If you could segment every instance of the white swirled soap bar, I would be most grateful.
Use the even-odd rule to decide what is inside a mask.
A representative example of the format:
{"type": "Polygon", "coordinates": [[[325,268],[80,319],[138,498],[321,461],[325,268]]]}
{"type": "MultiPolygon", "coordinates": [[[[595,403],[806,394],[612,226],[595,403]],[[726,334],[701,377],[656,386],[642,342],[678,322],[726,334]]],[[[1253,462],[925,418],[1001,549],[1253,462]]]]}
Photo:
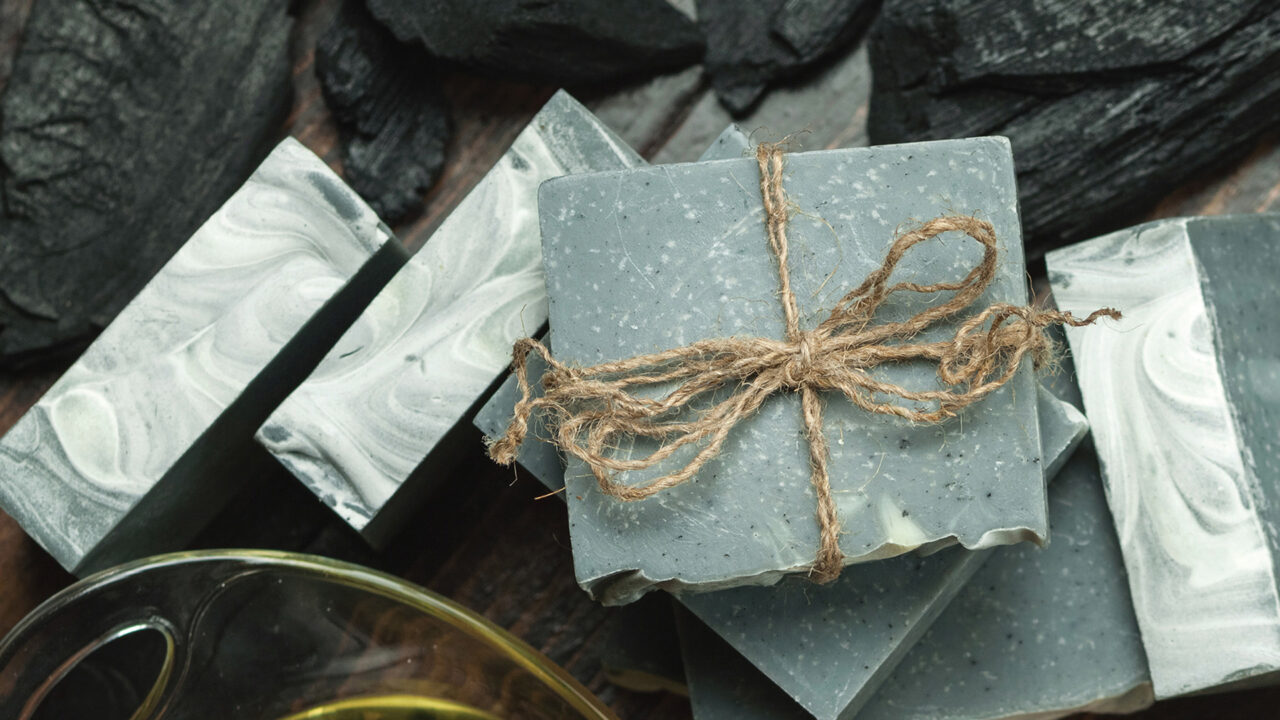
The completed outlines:
{"type": "Polygon", "coordinates": [[[429,489],[459,445],[446,440],[471,414],[509,364],[514,340],[538,331],[547,316],[536,199],[538,186],[548,178],[579,172],[625,168],[643,164],[642,159],[569,95],[560,91],[542,108],[504,156],[379,295],[318,368],[261,427],[257,440],[340,516],[376,545],[400,526],[405,512],[417,506],[416,495],[429,489]]]}
{"type": "Polygon", "coordinates": [[[1092,425],[1157,697],[1166,697],[1238,682],[1260,683],[1280,677],[1280,538],[1280,319],[1274,309],[1280,301],[1279,214],[1163,220],[1131,228],[1048,254],[1049,276],[1060,307],[1077,313],[1105,304],[1123,311],[1123,321],[1068,331],[1087,411],[1092,425]]]}
{"type": "Polygon", "coordinates": [[[282,142],[241,188],[186,243],[38,403],[0,440],[0,505],[67,569],[80,573],[155,552],[181,549],[237,487],[237,465],[250,453],[254,429],[336,340],[334,328],[348,322],[407,257],[374,212],[314,155],[294,140],[282,142]]]}

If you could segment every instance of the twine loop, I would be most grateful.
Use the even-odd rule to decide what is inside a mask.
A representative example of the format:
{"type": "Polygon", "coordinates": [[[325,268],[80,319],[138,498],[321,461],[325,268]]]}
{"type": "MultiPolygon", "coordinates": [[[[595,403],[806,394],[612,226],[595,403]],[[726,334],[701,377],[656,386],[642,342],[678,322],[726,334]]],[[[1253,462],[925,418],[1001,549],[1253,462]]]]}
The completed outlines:
{"type": "Polygon", "coordinates": [[[993,226],[982,219],[957,215],[940,216],[894,238],[882,265],[838,302],[826,319],[812,330],[802,330],[789,272],[787,226],[790,211],[783,188],[783,149],[770,143],[756,148],[769,245],[778,263],[779,297],[785,323],[785,340],[735,337],[706,339],[678,348],[585,367],[570,366],[555,360],[545,346],[529,337],[514,345],[512,366],[522,393],[505,435],[490,441],[489,456],[504,465],[514,462],[532,413],[544,412],[552,443],[589,466],[601,491],[621,501],[639,501],[686,482],[719,453],[730,431],[779,391],[799,391],[817,512],[820,545],[809,577],[820,583],[838,578],[844,559],[839,547],[840,522],[827,468],[828,448],[823,430],[822,393],[837,393],[864,411],[920,423],[941,423],[1006,384],[1029,356],[1037,366],[1050,358],[1051,344],[1043,330],[1051,324],[1086,325],[1101,317],[1120,318],[1120,313],[1107,307],[1079,320],[1067,312],[996,303],[962,321],[951,339],[925,343],[915,339],[923,330],[953,318],[976,302],[997,276],[998,246],[993,226]],[[983,246],[983,259],[958,281],[926,284],[888,282],[901,259],[915,246],[955,230],[983,246]],[[916,390],[879,380],[868,371],[880,365],[914,361],[935,362],[942,388],[916,390]],[[951,293],[950,298],[901,321],[874,322],[877,311],[896,292],[928,294],[951,293]],[[682,467],[659,477],[635,483],[619,482],[616,474],[650,469],[687,447],[692,455],[682,467]],[[643,457],[617,458],[610,451],[623,439],[649,439],[657,447],[643,457]],[[543,396],[534,397],[527,367],[528,354],[537,352],[550,367],[542,377],[543,396]],[[659,398],[639,390],[662,387],[659,398]]]}

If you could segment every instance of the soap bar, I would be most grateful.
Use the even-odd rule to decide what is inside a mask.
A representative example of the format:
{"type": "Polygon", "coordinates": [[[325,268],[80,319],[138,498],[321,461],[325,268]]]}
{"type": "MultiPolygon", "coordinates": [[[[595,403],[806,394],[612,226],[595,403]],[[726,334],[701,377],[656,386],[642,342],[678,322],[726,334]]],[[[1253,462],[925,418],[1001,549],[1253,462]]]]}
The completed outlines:
{"type": "MultiPolygon", "coordinates": [[[[834,720],[852,715],[870,699],[882,682],[994,551],[972,551],[950,548],[928,556],[909,555],[847,568],[838,581],[821,587],[792,578],[773,587],[742,587],[718,592],[681,596],[684,605],[814,717],[834,720]]],[[[1045,479],[1052,477],[1082,439],[1088,427],[1079,412],[1040,387],[1039,394],[1045,479]]]]}
{"type": "Polygon", "coordinates": [[[687,690],[672,600],[670,596],[662,593],[655,593],[624,607],[613,609],[604,646],[601,652],[602,669],[609,682],[619,687],[638,692],[665,691],[687,696],[687,690]]]}
{"type": "Polygon", "coordinates": [[[543,180],[569,173],[630,167],[644,162],[567,93],[559,92],[538,112],[505,155],[377,297],[311,376],[273,413],[258,433],[258,441],[343,519],[377,546],[397,530],[419,499],[452,463],[459,444],[449,439],[474,412],[509,363],[512,342],[541,328],[547,317],[536,208],[536,190],[543,180]]]}
{"type": "Polygon", "coordinates": [[[0,506],[67,569],[80,574],[148,554],[180,549],[236,490],[235,462],[251,451],[253,432],[289,389],[301,381],[363,305],[407,258],[379,218],[314,155],[291,138],[281,143],[246,182],[173,256],[66,373],[0,441],[0,506]]]}
{"type": "MultiPolygon", "coordinates": [[[[910,652],[857,717],[866,720],[1001,720],[1060,717],[1080,712],[1128,713],[1152,704],[1153,692],[1116,533],[1111,525],[1096,456],[1089,443],[1075,454],[1052,482],[1049,493],[1052,542],[1044,550],[1022,547],[998,549],[910,652]]],[[[1065,393],[1077,395],[1069,366],[1059,373],[1065,393]]]]}
{"type": "MultiPolygon", "coordinates": [[[[988,550],[992,557],[923,636],[860,711],[853,714],[816,714],[807,712],[720,637],[689,613],[680,616],[679,629],[694,720],[809,720],[814,717],[855,717],[861,720],[1042,720],[1080,712],[1127,713],[1147,707],[1154,700],[1114,532],[1109,526],[1096,457],[1090,448],[1081,448],[1064,468],[1050,490],[1053,542],[1044,550],[1023,547],[988,550]]],[[[808,664],[801,672],[813,673],[820,664],[808,664]]]]}
{"type": "Polygon", "coordinates": [[[1075,310],[1099,301],[1120,309],[1124,319],[1068,332],[1087,412],[1090,418],[1157,698],[1204,690],[1228,683],[1260,683],[1276,680],[1280,667],[1280,550],[1275,529],[1280,523],[1280,363],[1280,319],[1274,309],[1280,299],[1279,214],[1160,220],[1130,228],[1050,253],[1046,259],[1055,296],[1062,309],[1075,310]]]}
{"type": "MultiPolygon", "coordinates": [[[[554,490],[563,486],[563,462],[553,444],[537,440],[547,437],[542,415],[535,415],[531,420],[529,440],[520,446],[517,462],[543,484],[554,490]]],[[[514,414],[514,408],[521,395],[515,375],[510,375],[476,414],[473,424],[488,437],[498,437],[503,434],[514,414]]],[[[737,124],[730,124],[703,153],[699,160],[708,160],[738,158],[749,154],[750,140],[737,124]]],[[[530,377],[541,377],[548,367],[542,357],[535,354],[528,357],[530,377]]],[[[542,339],[550,347],[550,333],[542,339]]]]}
{"type": "MultiPolygon", "coordinates": [[[[539,195],[551,320],[561,361],[588,365],[684,345],[696,340],[737,335],[783,338],[782,311],[777,298],[777,269],[766,240],[756,160],[737,159],[566,177],[544,183],[539,195]]],[[[693,481],[641,502],[622,503],[601,493],[581,461],[570,460],[566,475],[575,566],[580,585],[607,604],[627,603],[655,586],[702,591],[747,584],[768,584],[811,568],[818,548],[818,529],[798,394],[780,392],[734,429],[721,453],[693,481]]],[[[947,424],[924,425],[864,412],[839,395],[825,398],[825,421],[833,488],[843,526],[841,547],[848,563],[883,559],[922,547],[957,542],[972,550],[1027,540],[1042,542],[1047,531],[1034,386],[1028,363],[1009,383],[947,424]]],[[[790,222],[792,280],[804,327],[811,327],[850,289],[881,264],[898,225],[964,208],[980,212],[993,224],[1002,247],[996,279],[975,305],[1027,302],[1012,159],[1005,139],[979,139],[794,154],[787,157],[786,190],[797,209],[790,222]]],[[[962,237],[946,237],[907,254],[894,278],[958,281],[980,260],[981,248],[962,237]]],[[[937,387],[936,368],[921,362],[874,368],[873,376],[912,387],[937,387]]],[[[882,306],[875,321],[902,320],[938,301],[935,297],[898,297],[882,306]]],[[[956,327],[942,322],[918,336],[925,341],[952,336],[956,327]]],[[[624,438],[617,453],[634,450],[624,438]]],[[[648,472],[674,470],[674,463],[648,472]]]]}
{"type": "Polygon", "coordinates": [[[814,720],[812,716],[732,648],[729,644],[687,610],[677,609],[677,626],[691,708],[694,720],[814,720]]]}

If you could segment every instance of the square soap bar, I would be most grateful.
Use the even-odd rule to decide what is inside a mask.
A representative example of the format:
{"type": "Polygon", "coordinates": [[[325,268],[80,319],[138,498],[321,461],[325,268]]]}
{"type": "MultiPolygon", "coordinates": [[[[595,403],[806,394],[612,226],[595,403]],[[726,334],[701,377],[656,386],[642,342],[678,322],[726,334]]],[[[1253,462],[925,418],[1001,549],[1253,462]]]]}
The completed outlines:
{"type": "MultiPolygon", "coordinates": [[[[1116,533],[1111,524],[1096,455],[1089,444],[1075,453],[1049,487],[1052,542],[1042,550],[1024,547],[998,549],[908,654],[857,717],[866,720],[1003,720],[1059,717],[1081,712],[1132,713],[1153,703],[1153,692],[1116,533]]],[[[1070,366],[1056,375],[1064,398],[1079,402],[1070,366]]]]}
{"type": "Polygon", "coordinates": [[[0,505],[66,568],[80,574],[144,555],[180,549],[235,491],[238,473],[228,466],[252,448],[252,432],[336,339],[333,327],[343,327],[402,263],[407,255],[370,208],[312,153],[291,138],[281,143],[246,182],[184,245],[31,410],[0,440],[0,505]]]}
{"type": "MultiPolygon", "coordinates": [[[[539,200],[551,318],[559,359],[584,366],[730,335],[783,337],[775,262],[767,247],[755,159],[737,159],[560,178],[543,184],[539,200]]],[[[582,463],[570,460],[566,475],[575,566],[580,585],[609,605],[628,602],[656,586],[697,591],[771,582],[811,568],[818,546],[818,528],[798,396],[782,392],[737,426],[720,455],[705,467],[696,480],[641,502],[623,503],[603,495],[582,463]]],[[[1046,537],[1047,527],[1034,382],[1029,367],[957,419],[940,425],[919,425],[866,413],[839,396],[825,398],[825,429],[831,449],[830,472],[844,530],[840,545],[849,563],[883,559],[921,547],[957,542],[972,550],[1046,537]]],[[[996,279],[975,305],[1027,302],[1012,157],[1003,137],[965,140],[795,154],[787,158],[786,190],[798,209],[790,223],[792,278],[805,327],[816,325],[838,298],[880,265],[899,223],[941,216],[959,208],[983,214],[994,226],[1002,248],[996,279]]],[[[894,277],[928,281],[959,280],[980,260],[981,247],[960,237],[944,237],[907,255],[894,277]]],[[[914,387],[936,387],[936,367],[911,363],[874,368],[875,377],[914,387]]],[[[938,300],[894,296],[882,307],[876,321],[902,320],[938,300]]],[[[919,336],[924,342],[951,336],[956,328],[942,323],[919,336]]]]}
{"type": "MultiPolygon", "coordinates": [[[[829,688],[818,688],[808,695],[808,701],[817,707],[834,695],[833,707],[860,705],[874,690],[874,685],[900,657],[986,558],[986,553],[945,553],[928,561],[928,571],[916,572],[915,559],[898,559],[885,562],[900,569],[906,578],[920,577],[927,588],[908,589],[887,602],[872,602],[872,616],[860,612],[848,630],[856,634],[857,656],[842,657],[833,643],[827,648],[837,653],[833,660],[837,666],[848,666],[850,675],[843,691],[829,692],[829,688]],[[906,633],[858,633],[854,625],[870,626],[873,620],[877,625],[895,623],[906,633]],[[904,622],[905,618],[925,619],[916,623],[904,622]],[[877,611],[886,612],[880,619],[875,615],[877,611]]],[[[1051,478],[1086,432],[1083,416],[1073,407],[1040,388],[1038,410],[1043,442],[1044,475],[1051,478]]],[[[741,634],[733,620],[717,619],[717,597],[724,595],[728,607],[736,606],[733,590],[681,598],[708,611],[708,615],[726,633],[743,635],[740,643],[781,678],[794,674],[806,662],[777,656],[778,647],[762,646],[747,634],[741,634]]],[[[544,442],[526,442],[519,453],[521,465],[551,490],[563,486],[563,465],[554,447],[544,442]]],[[[512,416],[518,395],[515,378],[509,378],[476,417],[476,425],[492,438],[503,432],[512,416]]],[[[819,614],[839,623],[847,606],[867,607],[872,593],[862,592],[857,580],[844,580],[847,590],[818,597],[819,604],[826,600],[819,614]]],[[[704,161],[722,156],[742,156],[750,142],[738,128],[730,126],[703,156],[704,161]]],[[[780,618],[780,634],[804,634],[804,619],[793,625],[780,618]]],[[[764,594],[764,615],[777,610],[768,594],[782,593],[782,587],[757,591],[764,594]]],[[[733,648],[717,638],[737,660],[750,669],[750,675],[760,675],[733,648]]],[[[774,689],[790,707],[800,707],[770,682],[750,681],[774,689]]],[[[538,356],[530,356],[531,371],[537,376],[544,369],[538,356]]],[[[856,578],[874,566],[848,570],[856,578]]],[[[541,437],[536,424],[531,437],[541,437]]],[[[878,588],[875,596],[884,596],[886,589],[878,588]]],[[[819,651],[825,644],[819,637],[819,651]]]]}
{"type": "Polygon", "coordinates": [[[540,329],[547,317],[536,207],[536,190],[543,180],[571,173],[630,167],[644,163],[633,151],[563,90],[543,107],[500,160],[439,227],[426,244],[390,282],[310,377],[274,412],[258,433],[258,441],[343,519],[377,546],[398,529],[417,499],[452,462],[459,444],[448,439],[477,408],[509,363],[513,341],[540,329]]]}
{"type": "Polygon", "coordinates": [[[1118,534],[1157,699],[1229,684],[1275,681],[1280,673],[1280,544],[1280,366],[1280,318],[1274,310],[1280,300],[1279,214],[1160,220],[1130,228],[1050,253],[1046,258],[1054,294],[1061,308],[1075,312],[1097,302],[1120,309],[1125,319],[1068,332],[1118,534]]]}
{"type": "MultiPolygon", "coordinates": [[[[553,444],[537,440],[547,437],[541,414],[531,418],[529,440],[520,446],[517,462],[542,483],[552,489],[563,487],[563,461],[553,444]]],[[[499,437],[504,433],[514,414],[514,409],[521,396],[515,375],[510,375],[475,415],[474,425],[488,437],[499,437]]],[[[699,159],[704,161],[709,160],[738,158],[750,153],[750,139],[735,123],[726,127],[699,159]]],[[[540,378],[547,368],[541,356],[534,354],[528,357],[530,378],[540,378]]],[[[549,332],[542,339],[551,348],[549,332]]]]}
{"type": "MultiPolygon", "coordinates": [[[[1140,710],[1153,702],[1152,691],[1114,533],[1107,525],[1107,510],[1094,453],[1081,448],[1062,471],[1049,490],[1054,539],[1045,550],[1023,547],[990,550],[990,559],[858,712],[836,715],[808,712],[691,613],[683,613],[678,626],[694,720],[803,720],[853,717],[862,720],[1025,720],[1062,717],[1078,712],[1123,713],[1140,710]]],[[[801,672],[812,673],[818,666],[810,662],[801,672]]]]}
{"type": "MultiPolygon", "coordinates": [[[[813,716],[825,720],[852,716],[874,695],[882,682],[995,551],[970,552],[955,547],[924,557],[910,555],[848,568],[837,581],[821,587],[793,578],[772,587],[742,587],[713,593],[684,595],[680,599],[690,611],[813,716]]],[[[1080,442],[1088,428],[1082,414],[1039,387],[1045,479],[1052,478],[1080,442]]]]}

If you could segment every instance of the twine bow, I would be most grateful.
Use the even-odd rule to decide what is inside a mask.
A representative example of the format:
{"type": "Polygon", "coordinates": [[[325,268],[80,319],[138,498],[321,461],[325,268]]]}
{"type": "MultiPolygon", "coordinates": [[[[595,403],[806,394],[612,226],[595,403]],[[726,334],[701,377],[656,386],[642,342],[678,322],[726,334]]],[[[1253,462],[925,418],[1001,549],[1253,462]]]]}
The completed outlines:
{"type": "Polygon", "coordinates": [[[514,462],[532,413],[543,412],[554,443],[590,467],[602,492],[623,501],[639,501],[688,481],[720,451],[730,432],[776,392],[800,391],[821,542],[810,577],[820,583],[838,578],[844,559],[839,547],[840,523],[828,476],[828,448],[823,428],[821,392],[836,391],[867,412],[924,423],[941,423],[1009,382],[1028,354],[1037,365],[1050,358],[1051,342],[1042,331],[1051,324],[1086,325],[1101,317],[1121,317],[1114,309],[1100,309],[1081,321],[1066,312],[995,303],[962,322],[951,339],[933,342],[912,342],[921,331],[966,309],[980,297],[996,276],[998,252],[994,228],[986,221],[966,216],[941,216],[895,238],[882,265],[837,303],[827,318],[813,330],[802,330],[788,267],[787,227],[790,210],[782,187],[784,150],[772,144],[756,148],[769,243],[777,261],[786,338],[740,337],[706,339],[675,349],[579,368],[557,361],[543,344],[527,337],[514,345],[512,365],[522,394],[505,435],[490,442],[489,455],[501,465],[514,462]],[[893,271],[910,248],[950,231],[961,231],[984,247],[983,260],[958,282],[888,284],[893,271]],[[868,371],[880,364],[923,360],[935,363],[943,389],[914,390],[876,379],[868,371]],[[953,293],[947,302],[926,309],[904,321],[872,324],[876,312],[894,292],[953,293]],[[690,444],[699,450],[682,468],[636,485],[619,482],[614,474],[651,468],[690,444]],[[620,437],[655,438],[660,446],[645,457],[621,459],[607,453],[620,437]],[[541,354],[549,368],[542,378],[545,395],[533,396],[526,363],[530,352],[541,354]],[[659,398],[643,397],[636,390],[671,383],[677,386],[659,398]],[[730,387],[728,395],[709,403],[708,396],[730,387]]]}

